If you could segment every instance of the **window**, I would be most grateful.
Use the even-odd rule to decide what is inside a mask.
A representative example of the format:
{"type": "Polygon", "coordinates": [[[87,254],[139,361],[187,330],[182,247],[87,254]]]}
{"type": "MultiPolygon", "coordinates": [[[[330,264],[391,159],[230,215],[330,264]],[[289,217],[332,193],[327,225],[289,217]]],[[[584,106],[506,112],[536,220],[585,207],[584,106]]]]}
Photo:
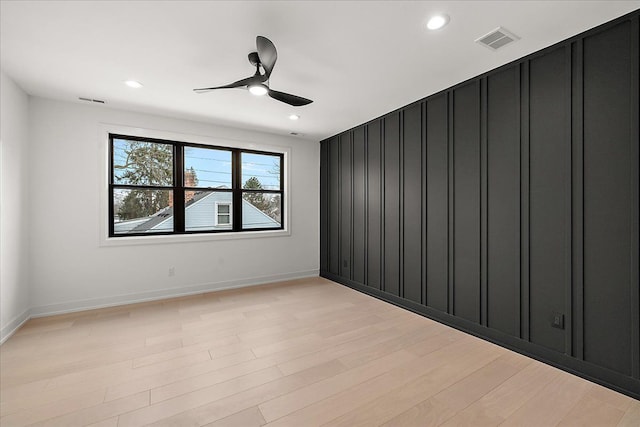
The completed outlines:
{"type": "Polygon", "coordinates": [[[216,225],[221,226],[231,226],[231,203],[216,203],[216,225]]]}
{"type": "Polygon", "coordinates": [[[109,134],[110,163],[109,196],[109,237],[127,236],[232,232],[284,229],[283,206],[284,191],[283,178],[283,154],[224,147],[210,146],[173,141],[109,134]]]}

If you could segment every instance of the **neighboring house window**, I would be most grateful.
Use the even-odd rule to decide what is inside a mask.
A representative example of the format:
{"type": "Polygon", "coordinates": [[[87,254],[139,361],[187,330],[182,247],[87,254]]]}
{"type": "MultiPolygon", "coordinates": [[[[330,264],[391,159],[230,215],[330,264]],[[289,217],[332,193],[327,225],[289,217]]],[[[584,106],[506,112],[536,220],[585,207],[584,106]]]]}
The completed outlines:
{"type": "Polygon", "coordinates": [[[180,142],[109,134],[110,164],[109,194],[110,218],[109,237],[157,234],[182,234],[283,229],[284,167],[284,154],[225,147],[218,147],[180,142]]]}
{"type": "Polygon", "coordinates": [[[231,226],[231,204],[227,203],[216,203],[216,225],[221,226],[231,226]]]}

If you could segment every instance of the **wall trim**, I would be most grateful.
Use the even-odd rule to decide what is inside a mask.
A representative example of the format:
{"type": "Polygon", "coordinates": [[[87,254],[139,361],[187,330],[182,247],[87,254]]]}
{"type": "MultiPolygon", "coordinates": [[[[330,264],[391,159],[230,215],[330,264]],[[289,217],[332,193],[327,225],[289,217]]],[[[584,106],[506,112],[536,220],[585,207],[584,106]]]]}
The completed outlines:
{"type": "Polygon", "coordinates": [[[319,269],[278,274],[217,282],[212,282],[178,288],[171,288],[153,291],[82,300],[32,307],[30,317],[35,318],[81,311],[152,301],[212,292],[268,284],[279,281],[298,279],[319,276],[319,269]]]}
{"type": "Polygon", "coordinates": [[[31,308],[28,308],[19,315],[15,317],[6,325],[0,330],[0,345],[6,341],[10,337],[25,323],[31,318],[31,308]]]}
{"type": "Polygon", "coordinates": [[[6,326],[0,330],[0,345],[19,330],[19,328],[32,318],[36,318],[97,309],[145,302],[162,300],[198,294],[256,286],[268,285],[276,282],[315,277],[319,277],[319,269],[308,270],[242,279],[207,283],[179,288],[172,288],[155,291],[121,295],[83,300],[33,307],[26,310],[20,315],[15,318],[6,326]]]}
{"type": "Polygon", "coordinates": [[[464,319],[396,296],[356,282],[342,278],[326,271],[321,271],[320,276],[415,313],[498,345],[590,381],[601,385],[640,400],[640,382],[632,377],[621,374],[585,361],[577,359],[544,347],[464,319]]]}

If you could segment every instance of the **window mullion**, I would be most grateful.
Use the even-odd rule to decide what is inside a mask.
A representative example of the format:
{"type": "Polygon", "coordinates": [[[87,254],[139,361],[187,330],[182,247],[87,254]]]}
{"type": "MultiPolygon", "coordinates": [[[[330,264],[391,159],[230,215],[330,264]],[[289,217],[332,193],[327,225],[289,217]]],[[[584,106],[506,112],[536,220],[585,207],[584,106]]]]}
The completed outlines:
{"type": "Polygon", "coordinates": [[[173,208],[174,212],[174,231],[177,233],[185,233],[185,196],[183,172],[184,170],[184,157],[183,159],[184,152],[182,144],[176,144],[174,147],[174,189],[173,187],[174,195],[174,204],[173,208]]]}
{"type": "Polygon", "coordinates": [[[241,231],[242,227],[242,209],[241,168],[241,157],[240,150],[233,150],[232,159],[232,179],[233,197],[232,216],[233,214],[232,227],[233,231],[241,231]]]}

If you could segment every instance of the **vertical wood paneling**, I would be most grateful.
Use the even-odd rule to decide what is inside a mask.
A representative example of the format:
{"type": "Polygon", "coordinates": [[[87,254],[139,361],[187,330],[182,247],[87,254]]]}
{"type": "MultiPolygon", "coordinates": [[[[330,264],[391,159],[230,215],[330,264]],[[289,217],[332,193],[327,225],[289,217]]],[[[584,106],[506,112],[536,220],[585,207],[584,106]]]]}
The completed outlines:
{"type": "Polygon", "coordinates": [[[384,290],[396,296],[400,295],[400,208],[400,124],[399,113],[393,113],[384,118],[384,207],[384,255],[384,290]]]}
{"type": "Polygon", "coordinates": [[[584,260],[583,251],[584,247],[583,230],[584,195],[583,180],[584,176],[583,167],[583,67],[582,59],[583,55],[583,45],[581,40],[572,44],[572,185],[572,278],[573,328],[573,356],[583,360],[584,354],[583,339],[584,335],[583,296],[583,270],[584,260]]]}
{"type": "Polygon", "coordinates": [[[533,55],[322,142],[321,151],[320,267],[322,274],[357,288],[364,284],[371,293],[437,318],[616,386],[635,396],[640,395],[640,348],[639,225],[640,147],[639,112],[640,12],[619,21],[533,55]],[[554,313],[564,314],[564,329],[552,327],[554,313]]]}
{"type": "Polygon", "coordinates": [[[422,154],[422,147],[421,104],[415,104],[405,110],[403,122],[403,154],[404,158],[403,165],[403,197],[404,201],[403,218],[403,231],[404,235],[403,242],[403,269],[404,297],[418,303],[422,301],[422,180],[421,166],[422,154]]]}
{"type": "Polygon", "coordinates": [[[381,128],[380,121],[375,121],[368,125],[367,134],[367,216],[368,222],[367,231],[367,285],[379,289],[381,288],[381,281],[382,229],[382,159],[381,128]]]}
{"type": "Polygon", "coordinates": [[[566,44],[564,51],[566,73],[564,74],[567,91],[564,101],[564,106],[566,113],[567,121],[565,124],[567,131],[565,136],[566,140],[566,149],[568,176],[564,181],[565,193],[567,196],[564,200],[565,215],[564,219],[566,232],[565,237],[565,246],[567,250],[565,254],[565,311],[564,325],[565,335],[565,353],[569,355],[573,354],[573,337],[572,272],[572,193],[572,128],[571,124],[572,112],[572,74],[571,70],[572,62],[571,44],[566,44]]]}
{"type": "Polygon", "coordinates": [[[565,330],[551,327],[554,312],[565,314],[565,290],[570,284],[566,282],[567,256],[570,250],[566,243],[566,235],[570,232],[566,223],[567,212],[565,201],[572,196],[566,190],[565,181],[571,179],[570,160],[570,146],[568,142],[569,120],[565,105],[571,89],[567,86],[566,47],[562,47],[530,60],[530,259],[530,338],[532,342],[562,352],[565,348],[565,330]]]}
{"type": "Polygon", "coordinates": [[[455,234],[455,171],[454,148],[454,93],[452,89],[447,92],[447,145],[448,191],[447,196],[448,212],[447,235],[448,242],[447,259],[448,264],[447,277],[447,313],[453,315],[455,311],[454,305],[455,299],[455,234]]]}
{"type": "MultiPolygon", "coordinates": [[[[631,327],[632,349],[632,375],[640,381],[640,258],[640,166],[639,161],[634,161],[631,166],[632,220],[631,234],[632,238],[631,245],[631,302],[630,300],[632,319],[631,327]]],[[[636,16],[631,22],[630,53],[631,62],[630,75],[630,87],[631,103],[630,107],[631,125],[631,159],[639,159],[640,141],[640,124],[638,120],[633,120],[633,117],[640,118],[640,16],[636,16]]]]}
{"type": "Polygon", "coordinates": [[[427,207],[426,221],[427,235],[426,250],[427,254],[426,269],[427,278],[426,291],[426,301],[428,306],[444,312],[447,312],[448,282],[448,160],[447,98],[445,93],[431,98],[426,103],[426,161],[427,189],[426,187],[427,207]]]}
{"type": "Polygon", "coordinates": [[[488,326],[488,219],[488,114],[488,77],[480,78],[481,92],[481,116],[480,155],[481,159],[480,166],[480,204],[481,208],[480,213],[480,234],[481,248],[480,253],[481,257],[480,262],[480,294],[481,306],[480,305],[481,323],[484,327],[488,326]]]}
{"type": "Polygon", "coordinates": [[[320,152],[320,271],[327,271],[329,263],[328,258],[329,254],[328,245],[329,236],[328,235],[328,222],[329,210],[328,195],[330,194],[329,181],[330,172],[328,171],[329,165],[329,143],[326,141],[321,143],[320,152]]]}
{"type": "Polygon", "coordinates": [[[520,173],[520,132],[519,67],[511,67],[487,77],[488,94],[487,107],[487,223],[487,325],[514,336],[519,334],[520,241],[519,237],[520,173]]]}
{"type": "Polygon", "coordinates": [[[631,137],[631,93],[630,22],[624,22],[609,30],[586,38],[584,44],[584,293],[584,356],[586,360],[622,373],[631,374],[631,287],[639,285],[631,280],[631,265],[638,262],[631,259],[631,248],[638,236],[632,236],[632,222],[638,219],[633,217],[632,171],[636,166],[638,159],[632,156],[638,147],[632,147],[638,140],[631,137]]]}
{"type": "Polygon", "coordinates": [[[398,244],[399,250],[399,296],[405,298],[404,267],[405,262],[404,245],[404,233],[405,217],[404,212],[405,208],[404,191],[404,128],[404,118],[406,109],[399,110],[399,193],[399,240],[398,244]]]}
{"type": "Polygon", "coordinates": [[[331,273],[339,276],[341,272],[340,247],[340,219],[341,221],[340,208],[341,193],[340,180],[341,173],[340,168],[340,144],[338,136],[328,140],[329,168],[329,187],[330,191],[329,198],[329,239],[328,243],[329,253],[329,270],[331,273]]]}
{"type": "Polygon", "coordinates": [[[352,200],[352,151],[351,132],[340,134],[339,140],[340,148],[340,192],[341,196],[340,205],[340,252],[341,256],[340,275],[347,279],[351,279],[352,275],[352,245],[352,200]]]}
{"type": "Polygon", "coordinates": [[[454,90],[453,142],[454,170],[454,282],[454,315],[480,323],[480,115],[479,82],[475,81],[454,90]]]}
{"type": "Polygon", "coordinates": [[[365,284],[365,261],[366,257],[365,246],[365,226],[366,222],[365,211],[365,174],[366,170],[365,131],[364,127],[359,127],[353,131],[353,196],[352,200],[353,212],[353,280],[359,283],[365,284]]]}
{"type": "Polygon", "coordinates": [[[427,205],[427,158],[426,135],[426,105],[423,101],[421,104],[421,159],[421,245],[422,251],[421,262],[422,266],[421,277],[421,291],[422,295],[421,304],[426,306],[427,290],[427,205]]]}
{"type": "Polygon", "coordinates": [[[529,212],[530,201],[529,197],[530,191],[530,172],[529,168],[530,152],[530,131],[529,124],[530,120],[529,95],[530,91],[529,76],[529,61],[524,61],[520,67],[520,98],[521,124],[520,141],[521,147],[520,166],[521,170],[520,179],[520,238],[521,242],[520,269],[521,295],[520,310],[520,338],[529,341],[530,337],[530,230],[529,212]]]}

